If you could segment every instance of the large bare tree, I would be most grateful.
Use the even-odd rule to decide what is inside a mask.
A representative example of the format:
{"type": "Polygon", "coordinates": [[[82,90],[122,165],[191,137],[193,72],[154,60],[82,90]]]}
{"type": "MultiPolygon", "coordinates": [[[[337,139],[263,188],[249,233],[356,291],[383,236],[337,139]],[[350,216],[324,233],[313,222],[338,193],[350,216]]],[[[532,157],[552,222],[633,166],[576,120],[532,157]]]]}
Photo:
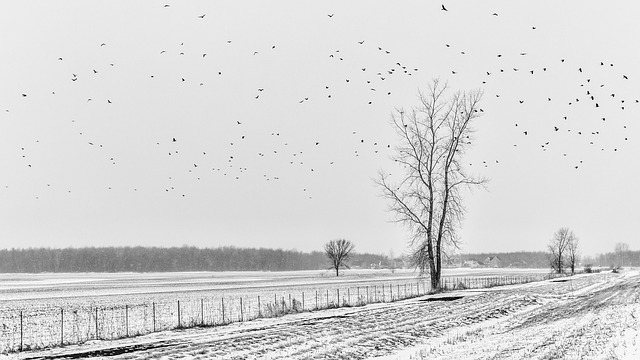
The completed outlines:
{"type": "Polygon", "coordinates": [[[573,232],[567,228],[563,227],[556,231],[548,246],[550,254],[550,264],[553,270],[558,273],[562,273],[566,266],[567,259],[566,259],[570,244],[577,240],[573,232]]]}
{"type": "Polygon", "coordinates": [[[464,212],[462,203],[462,192],[464,188],[484,185],[488,180],[471,176],[464,171],[461,161],[462,157],[471,144],[473,132],[470,124],[481,112],[479,105],[482,98],[482,91],[478,90],[448,94],[448,85],[436,79],[430,83],[426,92],[418,91],[419,104],[407,112],[402,109],[397,109],[392,113],[391,121],[400,140],[392,159],[401,166],[403,171],[396,175],[381,171],[375,181],[382,189],[382,193],[389,203],[389,211],[395,214],[395,221],[407,226],[411,232],[411,260],[421,273],[430,273],[431,288],[436,291],[440,289],[442,260],[448,249],[456,248],[460,245],[455,231],[460,227],[464,212]]]}
{"type": "Polygon", "coordinates": [[[331,268],[336,270],[336,276],[339,276],[339,269],[342,267],[350,268],[346,263],[346,262],[350,257],[354,247],[353,243],[351,241],[343,239],[339,239],[335,240],[332,240],[325,244],[324,250],[326,255],[331,263],[331,268]]]}

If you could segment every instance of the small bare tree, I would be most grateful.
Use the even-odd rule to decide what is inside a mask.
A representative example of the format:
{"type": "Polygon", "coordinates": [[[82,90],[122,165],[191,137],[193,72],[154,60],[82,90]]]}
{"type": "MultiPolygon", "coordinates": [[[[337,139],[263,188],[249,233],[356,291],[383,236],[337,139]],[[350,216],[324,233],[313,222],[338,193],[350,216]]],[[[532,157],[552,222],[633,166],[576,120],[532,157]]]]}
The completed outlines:
{"type": "Polygon", "coordinates": [[[575,275],[575,267],[579,257],[579,253],[578,249],[579,245],[579,240],[572,232],[566,250],[568,266],[571,271],[571,275],[575,275]]]}
{"type": "Polygon", "coordinates": [[[615,246],[614,250],[618,257],[618,265],[622,267],[623,265],[624,267],[624,258],[627,253],[628,253],[629,249],[629,245],[626,243],[622,242],[618,242],[615,246]]]}
{"type": "Polygon", "coordinates": [[[345,262],[349,259],[354,248],[353,242],[343,239],[338,239],[336,240],[332,240],[325,244],[324,250],[326,255],[331,263],[331,269],[335,269],[336,273],[336,276],[339,276],[339,269],[342,267],[346,267],[348,270],[349,266],[345,262]]]}
{"type": "Polygon", "coordinates": [[[548,246],[551,255],[550,260],[550,264],[553,270],[558,273],[562,273],[565,267],[565,262],[566,252],[569,245],[575,237],[572,231],[567,228],[560,228],[554,235],[548,246]]]}
{"type": "Polygon", "coordinates": [[[381,171],[375,181],[382,190],[382,195],[390,202],[389,211],[395,214],[396,221],[408,227],[412,234],[410,259],[422,274],[429,272],[432,290],[440,290],[442,260],[447,248],[458,248],[457,230],[461,224],[464,213],[462,202],[462,189],[484,185],[487,180],[470,176],[464,171],[461,159],[471,144],[473,132],[470,124],[480,113],[479,103],[482,97],[482,91],[459,92],[447,97],[447,86],[436,79],[432,81],[426,93],[418,92],[419,104],[408,112],[397,108],[390,118],[401,142],[392,158],[404,170],[392,181],[392,175],[381,171]]]}

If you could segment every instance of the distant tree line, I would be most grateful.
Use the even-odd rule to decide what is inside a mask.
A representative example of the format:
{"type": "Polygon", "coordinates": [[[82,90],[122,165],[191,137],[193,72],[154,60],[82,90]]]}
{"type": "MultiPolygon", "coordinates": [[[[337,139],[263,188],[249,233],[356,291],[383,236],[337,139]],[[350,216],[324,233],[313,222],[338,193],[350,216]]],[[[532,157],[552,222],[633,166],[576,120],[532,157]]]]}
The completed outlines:
{"type": "MultiPolygon", "coordinates": [[[[459,266],[463,261],[472,260],[483,261],[489,257],[496,256],[500,257],[500,267],[528,268],[549,268],[549,252],[522,252],[496,253],[487,253],[465,254],[453,256],[450,260],[454,265],[459,266]]],[[[581,256],[577,264],[580,268],[587,265],[602,267],[640,267],[640,251],[623,250],[610,252],[593,256],[581,256]]]]}
{"type": "Polygon", "coordinates": [[[583,257],[582,262],[593,266],[608,267],[640,267],[640,251],[632,251],[628,250],[624,252],[612,252],[596,255],[598,256],[583,257]]]}
{"type": "MultiPolygon", "coordinates": [[[[292,250],[257,248],[238,248],[234,247],[202,248],[184,246],[167,248],[157,247],[93,247],[54,249],[50,248],[8,249],[0,250],[0,273],[76,272],[158,272],[181,271],[275,271],[329,269],[331,265],[322,251],[316,251],[308,253],[292,250]]],[[[353,267],[366,267],[386,261],[386,257],[381,255],[353,253],[350,262],[353,267]]]]}

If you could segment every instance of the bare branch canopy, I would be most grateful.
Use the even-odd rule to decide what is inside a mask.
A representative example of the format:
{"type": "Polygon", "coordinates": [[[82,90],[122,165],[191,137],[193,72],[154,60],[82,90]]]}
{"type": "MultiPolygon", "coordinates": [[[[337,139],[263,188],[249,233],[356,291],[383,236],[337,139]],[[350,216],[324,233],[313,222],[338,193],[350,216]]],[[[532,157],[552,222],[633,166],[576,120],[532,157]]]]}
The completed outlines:
{"type": "Polygon", "coordinates": [[[375,181],[382,190],[382,195],[389,203],[388,210],[395,215],[395,221],[404,225],[411,231],[412,260],[422,273],[430,272],[432,289],[439,289],[442,260],[448,248],[456,248],[460,245],[456,234],[464,215],[464,208],[462,204],[462,189],[486,185],[487,179],[474,177],[466,173],[460,160],[473,142],[472,122],[482,111],[479,107],[482,96],[482,91],[457,92],[447,97],[448,86],[435,79],[430,83],[426,92],[418,91],[419,104],[410,110],[396,109],[391,116],[391,122],[400,140],[392,159],[402,168],[401,175],[380,171],[375,181]]]}
{"type": "Polygon", "coordinates": [[[329,260],[331,264],[331,269],[335,269],[336,273],[336,276],[339,276],[339,269],[342,267],[350,268],[346,263],[349,259],[354,248],[353,242],[343,239],[338,239],[336,240],[332,240],[325,244],[324,251],[329,260]]]}

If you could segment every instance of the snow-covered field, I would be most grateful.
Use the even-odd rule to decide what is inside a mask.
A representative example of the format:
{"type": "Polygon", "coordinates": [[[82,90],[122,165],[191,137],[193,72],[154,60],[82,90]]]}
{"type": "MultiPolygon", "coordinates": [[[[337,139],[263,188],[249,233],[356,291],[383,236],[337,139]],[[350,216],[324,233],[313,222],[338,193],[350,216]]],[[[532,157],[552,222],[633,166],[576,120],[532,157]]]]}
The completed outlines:
{"type": "MultiPolygon", "coordinates": [[[[409,270],[352,270],[337,278],[327,271],[279,272],[275,273],[263,272],[119,274],[0,274],[0,353],[76,344],[98,339],[105,340],[141,335],[164,330],[202,325],[218,325],[311,310],[385,302],[417,296],[429,290],[428,283],[409,270]]],[[[482,287],[498,282],[505,283],[531,276],[545,276],[546,270],[466,269],[446,269],[445,284],[450,287],[465,281],[468,287],[482,287]]]]}
{"type": "Polygon", "coordinates": [[[606,273],[581,275],[527,284],[448,292],[436,295],[428,295],[396,302],[301,313],[222,326],[165,331],[132,338],[109,341],[90,341],[81,345],[4,355],[8,358],[37,359],[73,358],[161,359],[204,359],[213,358],[236,359],[301,359],[308,358],[331,359],[365,359],[379,357],[383,359],[596,359],[606,358],[637,359],[640,355],[640,271],[627,270],[619,274],[606,273]]]}

